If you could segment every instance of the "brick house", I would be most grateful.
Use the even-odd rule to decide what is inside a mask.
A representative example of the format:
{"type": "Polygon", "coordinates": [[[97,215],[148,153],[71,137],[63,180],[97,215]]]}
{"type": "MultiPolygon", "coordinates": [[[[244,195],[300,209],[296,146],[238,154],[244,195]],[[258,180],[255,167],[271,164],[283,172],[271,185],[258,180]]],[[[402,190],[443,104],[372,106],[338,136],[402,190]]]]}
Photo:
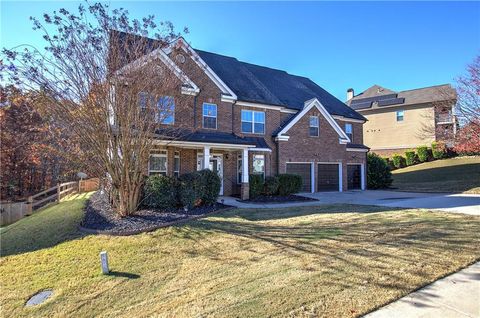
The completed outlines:
{"type": "Polygon", "coordinates": [[[221,195],[240,195],[243,199],[248,197],[248,174],[258,174],[268,176],[280,173],[298,173],[304,178],[303,190],[308,192],[323,191],[343,191],[349,189],[365,189],[365,176],[367,147],[363,145],[363,126],[365,118],[307,78],[291,75],[283,71],[242,62],[234,58],[194,49],[180,37],[168,47],[155,49],[140,59],[131,63],[139,64],[155,60],[174,70],[181,82],[181,92],[172,92],[173,110],[170,126],[182,125],[183,133],[174,138],[165,130],[160,129],[155,136],[156,149],[151,153],[148,174],[158,173],[173,176],[205,168],[216,170],[222,179],[221,195]],[[175,108],[175,101],[180,99],[187,108],[181,111],[175,108]]]}
{"type": "Polygon", "coordinates": [[[389,156],[407,151],[423,145],[430,146],[432,142],[443,141],[449,146],[453,146],[458,123],[455,114],[456,92],[449,84],[441,85],[396,92],[378,85],[374,85],[358,95],[354,95],[353,89],[347,90],[347,105],[361,114],[368,120],[363,127],[364,143],[374,152],[380,155],[389,156]]]}

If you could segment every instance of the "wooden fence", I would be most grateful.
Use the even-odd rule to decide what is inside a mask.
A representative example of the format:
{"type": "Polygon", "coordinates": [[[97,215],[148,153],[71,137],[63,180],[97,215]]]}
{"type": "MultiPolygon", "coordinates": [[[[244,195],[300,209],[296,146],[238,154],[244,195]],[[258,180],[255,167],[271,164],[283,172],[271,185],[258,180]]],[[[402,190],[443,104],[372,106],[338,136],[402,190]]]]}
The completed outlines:
{"type": "Polygon", "coordinates": [[[26,202],[18,202],[12,203],[10,202],[0,203],[0,226],[4,226],[15,222],[27,215],[31,215],[34,211],[49,204],[57,204],[61,199],[70,194],[88,192],[97,190],[99,187],[99,178],[93,178],[91,179],[62,183],[38,193],[32,196],[28,197],[26,202]]]}

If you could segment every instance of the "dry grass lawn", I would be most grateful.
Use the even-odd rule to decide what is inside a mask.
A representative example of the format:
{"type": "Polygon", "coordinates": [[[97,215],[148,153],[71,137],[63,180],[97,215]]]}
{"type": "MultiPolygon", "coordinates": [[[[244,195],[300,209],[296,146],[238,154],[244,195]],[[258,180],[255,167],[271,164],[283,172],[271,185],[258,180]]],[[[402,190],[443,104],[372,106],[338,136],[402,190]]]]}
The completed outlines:
{"type": "Polygon", "coordinates": [[[468,265],[480,258],[480,217],[415,210],[388,211],[381,207],[342,205],[271,210],[234,210],[183,225],[129,237],[116,237],[83,235],[76,230],[85,197],[76,197],[2,229],[0,269],[1,284],[0,303],[4,317],[218,317],[285,317],[356,317],[379,307],[443,276],[468,265]],[[30,295],[47,288],[54,289],[55,295],[42,305],[27,308],[23,306],[30,295]],[[103,250],[109,251],[112,275],[103,277],[100,273],[98,253],[103,250]]]}
{"type": "Polygon", "coordinates": [[[396,170],[393,171],[393,182],[392,187],[400,190],[407,191],[434,192],[454,192],[476,194],[480,194],[480,157],[462,157],[432,161],[396,170]]]}

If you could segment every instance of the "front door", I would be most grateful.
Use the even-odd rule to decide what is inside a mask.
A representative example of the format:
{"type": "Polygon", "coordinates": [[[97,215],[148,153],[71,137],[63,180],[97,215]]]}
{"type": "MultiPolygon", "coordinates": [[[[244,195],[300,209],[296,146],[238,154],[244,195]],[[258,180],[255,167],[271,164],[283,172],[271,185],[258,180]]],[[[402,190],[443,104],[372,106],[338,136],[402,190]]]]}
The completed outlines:
{"type": "MultiPolygon", "coordinates": [[[[223,184],[223,156],[221,155],[211,155],[210,158],[209,165],[209,169],[216,172],[219,176],[221,181],[220,193],[218,194],[223,195],[223,189],[224,185],[223,184]]],[[[203,155],[198,155],[197,158],[197,170],[202,170],[203,168],[203,155]]]]}

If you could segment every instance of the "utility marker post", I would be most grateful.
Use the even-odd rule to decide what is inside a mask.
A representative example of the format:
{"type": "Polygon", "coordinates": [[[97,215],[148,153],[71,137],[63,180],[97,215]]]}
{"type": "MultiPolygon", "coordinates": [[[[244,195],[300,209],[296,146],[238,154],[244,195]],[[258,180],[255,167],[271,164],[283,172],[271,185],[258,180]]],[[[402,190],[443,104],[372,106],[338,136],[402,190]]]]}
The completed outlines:
{"type": "Polygon", "coordinates": [[[101,251],[100,254],[101,266],[102,274],[106,275],[109,274],[108,256],[107,252],[105,251],[101,251]]]}

